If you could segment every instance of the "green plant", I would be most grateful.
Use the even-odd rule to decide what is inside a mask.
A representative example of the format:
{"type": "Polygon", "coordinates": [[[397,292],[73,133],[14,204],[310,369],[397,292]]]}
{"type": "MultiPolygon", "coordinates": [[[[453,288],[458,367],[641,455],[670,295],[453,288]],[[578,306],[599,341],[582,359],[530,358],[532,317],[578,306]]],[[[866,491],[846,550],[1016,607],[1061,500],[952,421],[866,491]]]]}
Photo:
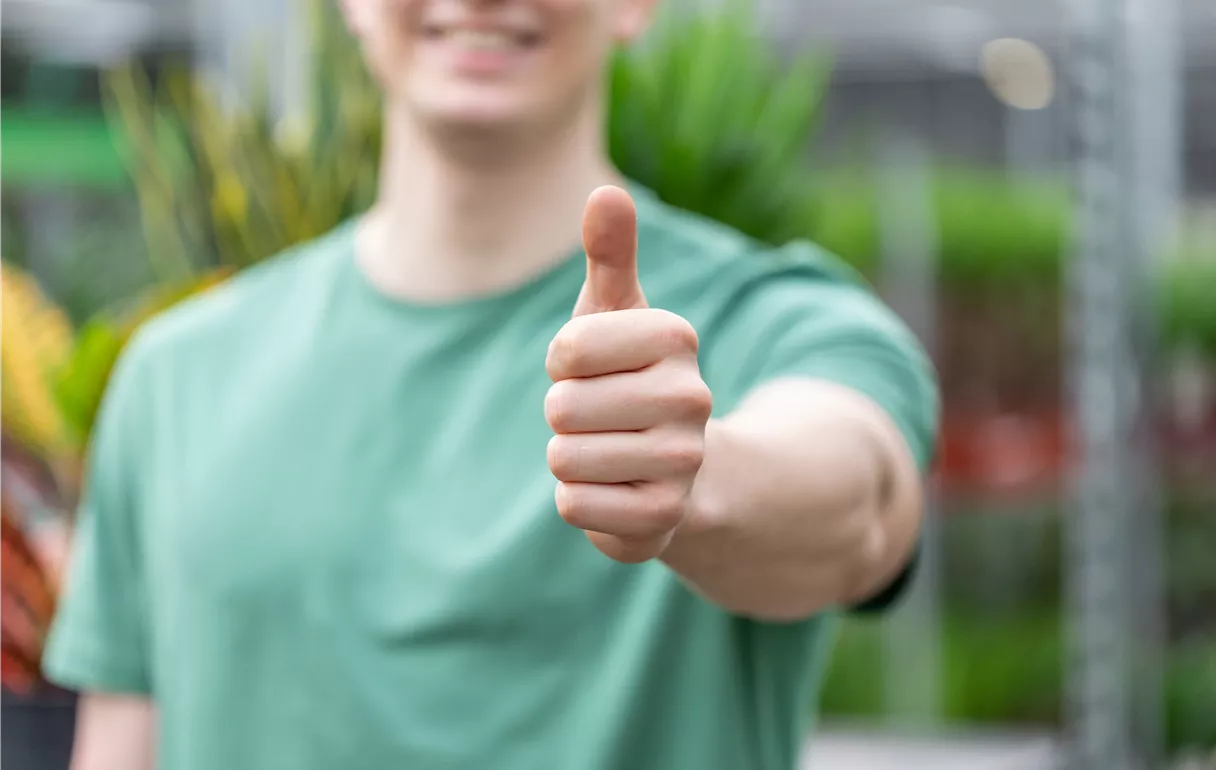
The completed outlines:
{"type": "Polygon", "coordinates": [[[0,359],[4,398],[0,405],[3,483],[1,513],[3,521],[3,643],[0,658],[3,687],[16,691],[29,691],[41,683],[39,668],[43,644],[52,618],[72,513],[78,501],[85,453],[95,416],[115,360],[133,331],[158,311],[225,278],[225,272],[212,272],[183,285],[157,289],[132,306],[99,314],[77,335],[64,312],[49,301],[31,277],[11,263],[0,265],[0,359]]]}
{"type": "Polygon", "coordinates": [[[1195,246],[1183,257],[1172,261],[1164,268],[1161,285],[1160,305],[1163,309],[1162,334],[1169,345],[1192,347],[1212,361],[1216,361],[1216,270],[1216,243],[1207,243],[1203,247],[1195,246]]]}
{"type": "Polygon", "coordinates": [[[315,71],[305,113],[275,116],[266,84],[250,88],[247,104],[233,111],[223,106],[201,78],[186,68],[167,70],[155,84],[137,63],[117,68],[104,78],[107,110],[125,138],[123,154],[139,199],[149,256],[160,279],[180,282],[212,265],[243,267],[323,233],[368,204],[373,194],[379,153],[379,97],[330,0],[309,0],[315,71]]]}
{"type": "Polygon", "coordinates": [[[95,313],[112,303],[134,295],[147,288],[152,278],[145,253],[137,207],[129,190],[97,190],[64,187],[51,190],[5,189],[4,260],[35,273],[47,293],[68,315],[74,325],[84,322],[95,313]],[[54,231],[32,242],[23,237],[23,231],[35,228],[54,231]],[[48,201],[59,207],[36,214],[48,201]]]}
{"type": "Polygon", "coordinates": [[[1216,642],[1193,642],[1174,651],[1167,674],[1165,703],[1167,740],[1170,746],[1182,749],[1202,749],[1216,752],[1216,719],[1212,718],[1216,711],[1216,642]]]}
{"type": "MultiPolygon", "coordinates": [[[[951,610],[946,613],[942,629],[944,642],[943,669],[944,721],[960,725],[1059,725],[1063,716],[1065,657],[1059,614],[1009,614],[993,618],[951,610]]],[[[1177,645],[1168,651],[1165,695],[1168,749],[1172,752],[1195,748],[1216,749],[1216,722],[1210,718],[1216,711],[1216,640],[1208,639],[1177,645]]],[[[882,680],[884,665],[881,623],[848,622],[843,626],[820,703],[823,716],[852,719],[880,717],[883,713],[882,680]]]]}
{"type": "Polygon", "coordinates": [[[95,315],[77,331],[68,357],[56,372],[51,384],[57,407],[67,429],[79,446],[87,443],[112,370],[127,342],[143,323],[174,304],[215,286],[228,278],[233,270],[222,267],[185,281],[157,285],[137,296],[133,302],[115,306],[95,315]]]}
{"type": "Polygon", "coordinates": [[[41,288],[29,274],[12,264],[0,262],[0,379],[5,397],[0,402],[0,423],[6,436],[46,458],[61,458],[76,450],[49,385],[71,352],[72,330],[67,317],[46,297],[41,288]]]}
{"type": "MultiPolygon", "coordinates": [[[[275,118],[266,87],[253,88],[248,103],[226,113],[201,81],[186,70],[170,71],[154,84],[139,66],[120,67],[106,77],[109,111],[125,138],[125,157],[139,197],[149,254],[160,276],[178,281],[206,264],[244,266],[326,231],[369,204],[374,193],[381,132],[379,96],[331,0],[307,0],[313,23],[313,74],[306,113],[275,118]]],[[[763,41],[748,2],[730,2],[720,11],[688,17],[666,14],[643,44],[620,51],[612,62],[608,130],[610,154],[626,176],[655,190],[663,200],[724,222],[767,242],[778,243],[814,233],[814,194],[801,157],[819,116],[829,68],[818,56],[804,56],[790,67],[763,41]]]]}
{"type": "Polygon", "coordinates": [[[831,69],[825,58],[811,51],[788,62],[778,55],[759,27],[750,2],[728,2],[718,10],[688,15],[674,9],[662,15],[643,43],[618,51],[612,66],[608,123],[609,155],[626,176],[650,188],[670,204],[718,220],[760,240],[776,244],[813,235],[817,222],[817,192],[805,161],[806,149],[817,128],[831,69]]]}
{"type": "Polygon", "coordinates": [[[37,687],[41,679],[40,673],[42,650],[55,608],[55,596],[50,569],[37,550],[14,507],[12,494],[5,490],[0,495],[0,540],[3,552],[0,567],[3,577],[4,610],[0,620],[3,631],[3,640],[0,644],[0,682],[7,691],[27,693],[37,687]]]}
{"type": "Polygon", "coordinates": [[[4,396],[0,409],[3,482],[0,504],[2,523],[3,612],[0,616],[3,634],[0,656],[0,679],[6,689],[26,692],[38,683],[42,645],[53,613],[55,575],[32,533],[34,518],[73,494],[75,475],[69,469],[77,454],[48,384],[70,351],[71,330],[66,318],[45,297],[35,282],[26,274],[7,262],[0,267],[0,338],[0,367],[4,396]]]}
{"type": "MultiPolygon", "coordinates": [[[[949,510],[943,522],[942,692],[944,722],[960,724],[1057,726],[1062,721],[1067,669],[1061,566],[1062,513],[1052,506],[1037,511],[949,510]]],[[[1216,538],[1216,520],[1211,515],[1213,496],[1172,488],[1165,499],[1167,601],[1164,700],[1168,745],[1173,753],[1191,748],[1216,750],[1216,637],[1216,570],[1210,557],[1216,538]]],[[[883,622],[852,620],[844,622],[822,698],[824,715],[852,719],[878,717],[884,713],[882,678],[886,667],[883,622]]]]}
{"type": "MultiPolygon", "coordinates": [[[[1054,292],[1070,234],[1071,209],[1067,185],[1060,179],[1011,177],[1001,170],[938,164],[930,169],[929,191],[938,244],[939,276],[945,285],[973,290],[1009,287],[1010,283],[1033,284],[1054,292]]],[[[818,179],[820,218],[815,234],[817,241],[869,273],[877,270],[881,257],[881,185],[888,184],[871,170],[854,168],[822,174],[818,179]]]]}

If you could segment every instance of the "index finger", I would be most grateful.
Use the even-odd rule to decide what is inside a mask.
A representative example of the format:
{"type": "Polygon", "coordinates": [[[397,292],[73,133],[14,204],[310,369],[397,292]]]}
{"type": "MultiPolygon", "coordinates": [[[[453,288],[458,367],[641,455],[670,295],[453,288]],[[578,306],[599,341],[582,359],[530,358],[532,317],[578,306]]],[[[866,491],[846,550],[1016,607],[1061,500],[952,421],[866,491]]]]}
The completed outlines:
{"type": "Polygon", "coordinates": [[[556,381],[640,370],[669,358],[682,355],[697,356],[698,336],[691,324],[682,317],[664,310],[643,308],[574,317],[560,329],[550,344],[546,360],[546,368],[551,380],[556,381]]]}

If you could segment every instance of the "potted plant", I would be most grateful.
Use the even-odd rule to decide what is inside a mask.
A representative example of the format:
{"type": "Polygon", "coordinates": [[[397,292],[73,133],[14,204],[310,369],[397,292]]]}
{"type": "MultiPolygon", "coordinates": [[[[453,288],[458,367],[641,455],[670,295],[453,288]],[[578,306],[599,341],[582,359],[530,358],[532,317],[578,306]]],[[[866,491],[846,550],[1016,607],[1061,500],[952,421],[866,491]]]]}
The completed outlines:
{"type": "Polygon", "coordinates": [[[73,451],[66,427],[50,389],[50,373],[67,358],[71,337],[68,322],[25,274],[5,264],[0,275],[0,307],[3,313],[0,346],[4,391],[2,406],[0,505],[3,545],[1,561],[3,598],[0,685],[3,691],[3,749],[6,763],[22,768],[66,768],[75,708],[70,695],[48,685],[39,672],[42,648],[54,611],[68,531],[64,514],[74,493],[74,475],[70,468],[73,451]]]}
{"type": "Polygon", "coordinates": [[[41,657],[67,564],[73,512],[78,501],[85,453],[94,418],[113,364],[128,337],[144,320],[175,301],[210,287],[227,275],[222,271],[210,273],[181,287],[159,288],[132,305],[100,313],[79,331],[73,331],[65,313],[46,298],[31,276],[6,262],[0,269],[0,307],[3,313],[0,341],[4,396],[0,409],[0,472],[0,523],[2,527],[2,632],[0,684],[3,694],[3,754],[7,766],[27,770],[60,770],[67,767],[74,723],[74,696],[49,684],[41,674],[41,657]]]}
{"type": "Polygon", "coordinates": [[[22,492],[34,492],[38,495],[53,494],[41,463],[16,449],[7,435],[4,439],[4,488],[0,496],[0,524],[2,531],[3,611],[0,622],[3,627],[2,664],[0,679],[3,714],[0,724],[6,766],[26,770],[59,770],[67,767],[75,721],[73,695],[46,684],[39,670],[42,647],[53,613],[62,555],[66,550],[66,533],[62,528],[44,529],[36,536],[31,536],[29,504],[40,505],[50,502],[37,497],[18,502],[19,493],[10,490],[15,485],[26,487],[22,492]],[[29,474],[18,482],[18,475],[29,474]]]}

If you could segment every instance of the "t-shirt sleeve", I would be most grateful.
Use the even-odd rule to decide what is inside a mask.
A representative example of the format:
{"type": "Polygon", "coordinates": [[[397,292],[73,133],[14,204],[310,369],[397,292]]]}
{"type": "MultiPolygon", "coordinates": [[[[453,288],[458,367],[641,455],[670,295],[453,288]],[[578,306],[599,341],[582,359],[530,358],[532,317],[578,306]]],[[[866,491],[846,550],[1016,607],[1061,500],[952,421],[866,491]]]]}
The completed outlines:
{"type": "MultiPolygon", "coordinates": [[[[709,377],[724,385],[728,395],[727,408],[731,408],[753,388],[776,377],[803,376],[835,382],[865,396],[884,411],[899,430],[922,474],[929,472],[937,440],[940,405],[937,377],[926,351],[908,327],[869,287],[809,248],[800,245],[779,251],[765,269],[758,269],[732,297],[715,332],[717,338],[704,362],[709,377]]],[[[908,582],[918,558],[914,555],[904,572],[891,585],[855,610],[874,611],[894,603],[908,582]]]]}
{"type": "Polygon", "coordinates": [[[94,426],[89,448],[83,497],[79,509],[66,582],[43,658],[44,675],[53,682],[71,690],[149,694],[151,689],[148,662],[147,623],[136,483],[138,438],[147,433],[140,421],[146,384],[142,381],[135,356],[124,354],[115,368],[94,426]]]}

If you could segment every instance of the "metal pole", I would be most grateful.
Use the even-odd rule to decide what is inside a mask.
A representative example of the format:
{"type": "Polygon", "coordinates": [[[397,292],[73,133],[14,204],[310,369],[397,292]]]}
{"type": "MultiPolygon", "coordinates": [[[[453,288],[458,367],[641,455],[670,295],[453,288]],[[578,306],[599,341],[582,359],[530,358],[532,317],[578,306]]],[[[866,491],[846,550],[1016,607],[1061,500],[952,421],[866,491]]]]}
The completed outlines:
{"type": "MultiPolygon", "coordinates": [[[[905,136],[890,140],[885,147],[880,207],[882,254],[882,282],[889,302],[917,334],[928,351],[934,350],[938,243],[931,174],[926,150],[919,141],[905,136]]],[[[940,525],[936,491],[930,487],[926,495],[926,517],[922,531],[920,560],[917,573],[902,607],[892,615],[885,625],[885,699],[887,715],[899,725],[933,726],[941,717],[940,565],[940,525]]]]}
{"type": "Polygon", "coordinates": [[[1143,519],[1150,497],[1145,477],[1147,408],[1145,394],[1145,244],[1139,207],[1134,89],[1139,85],[1130,78],[1127,0],[1071,0],[1072,106],[1074,110],[1077,210],[1075,251],[1069,272],[1069,331],[1073,362],[1071,388],[1080,457],[1067,524],[1070,664],[1069,720],[1072,766],[1077,770],[1143,770],[1149,761],[1141,704],[1148,658],[1142,655],[1143,581],[1152,582],[1152,544],[1139,541],[1137,522],[1143,519]]]}
{"type": "Polygon", "coordinates": [[[1166,606],[1164,498],[1152,423],[1156,389],[1150,373],[1158,371],[1153,307],[1152,275],[1175,241],[1181,188],[1181,97],[1178,14],[1177,0],[1124,0],[1127,4],[1131,84],[1128,121],[1134,132],[1130,145],[1130,179],[1139,182],[1128,189],[1136,197],[1131,206],[1138,214],[1128,269],[1137,291],[1132,305],[1143,395],[1137,462],[1139,488],[1131,524],[1133,541],[1138,544],[1134,572],[1139,576],[1130,594],[1135,602],[1134,670],[1133,737],[1147,766],[1158,767],[1164,758],[1165,732],[1164,679],[1167,626],[1166,606]]]}

